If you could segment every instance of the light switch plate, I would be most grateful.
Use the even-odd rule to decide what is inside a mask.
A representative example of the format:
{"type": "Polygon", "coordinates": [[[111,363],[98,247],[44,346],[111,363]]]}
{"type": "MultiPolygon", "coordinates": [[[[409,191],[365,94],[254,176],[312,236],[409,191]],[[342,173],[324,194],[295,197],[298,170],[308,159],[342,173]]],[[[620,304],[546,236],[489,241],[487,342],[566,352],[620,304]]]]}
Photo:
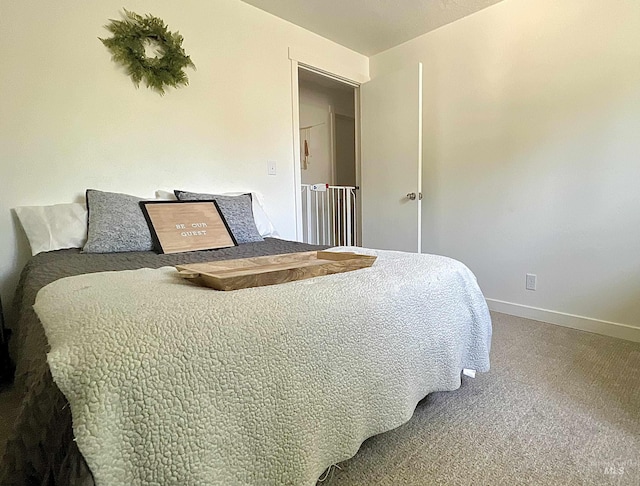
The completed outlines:
{"type": "Polygon", "coordinates": [[[276,163],[275,161],[268,161],[267,164],[267,171],[268,175],[275,175],[277,174],[277,170],[276,163]]]}
{"type": "Polygon", "coordinates": [[[534,274],[526,274],[526,289],[529,290],[535,291],[536,290],[537,282],[537,276],[534,274]]]}

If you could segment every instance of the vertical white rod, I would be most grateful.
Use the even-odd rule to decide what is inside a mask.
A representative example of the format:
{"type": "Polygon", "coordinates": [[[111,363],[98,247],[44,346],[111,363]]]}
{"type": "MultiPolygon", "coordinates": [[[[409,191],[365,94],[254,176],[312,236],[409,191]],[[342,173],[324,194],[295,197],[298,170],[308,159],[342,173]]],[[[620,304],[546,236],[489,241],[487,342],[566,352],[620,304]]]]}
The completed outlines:
{"type": "Polygon", "coordinates": [[[329,219],[329,211],[327,207],[327,192],[323,192],[322,195],[322,244],[325,245],[327,244],[327,222],[329,219]]]}
{"type": "Polygon", "coordinates": [[[341,193],[338,189],[336,192],[337,216],[336,222],[337,238],[337,244],[342,246],[342,220],[341,197],[341,193]]]}
{"type": "Polygon", "coordinates": [[[354,229],[354,246],[359,246],[358,232],[359,230],[358,226],[357,207],[357,194],[355,189],[350,189],[350,191],[353,197],[354,205],[354,219],[353,223],[354,229]]]}
{"type": "Polygon", "coordinates": [[[339,191],[336,191],[336,211],[335,222],[336,240],[336,244],[337,246],[341,245],[340,235],[341,229],[341,221],[340,204],[339,191]]]}
{"type": "Polygon", "coordinates": [[[302,190],[301,199],[302,203],[301,205],[303,217],[302,218],[302,227],[303,235],[302,237],[304,242],[308,242],[307,227],[305,224],[306,221],[308,221],[308,205],[306,199],[306,190],[304,186],[302,186],[302,190]]]}
{"type": "Polygon", "coordinates": [[[324,200],[324,193],[319,192],[317,193],[318,201],[319,227],[319,232],[318,244],[323,244],[324,226],[324,214],[323,210],[324,200]]]}
{"type": "Polygon", "coordinates": [[[314,243],[319,245],[320,241],[320,228],[319,207],[319,201],[318,192],[316,191],[312,191],[314,192],[315,200],[316,231],[315,235],[315,239],[314,243]]]}
{"type": "Polygon", "coordinates": [[[344,191],[340,191],[340,244],[342,245],[346,245],[346,241],[344,237],[345,233],[344,231],[345,225],[346,224],[347,224],[346,220],[344,218],[344,191]]]}
{"type": "Polygon", "coordinates": [[[343,217],[342,234],[342,245],[347,246],[348,244],[348,232],[347,234],[349,224],[348,220],[349,216],[346,210],[347,209],[346,204],[346,193],[345,188],[341,188],[340,192],[341,196],[342,204],[343,217]]]}
{"type": "Polygon", "coordinates": [[[332,235],[332,246],[336,246],[336,232],[337,234],[336,227],[336,193],[335,189],[332,189],[331,208],[332,235]]]}
{"type": "Polygon", "coordinates": [[[318,206],[319,228],[320,231],[318,239],[318,244],[324,244],[324,224],[323,203],[324,193],[317,193],[318,201],[318,206]]]}
{"type": "Polygon", "coordinates": [[[302,184],[300,187],[301,198],[300,198],[302,202],[301,206],[302,222],[302,240],[303,242],[307,242],[305,236],[306,236],[305,225],[306,214],[305,199],[305,188],[302,184]]]}
{"type": "Polygon", "coordinates": [[[312,244],[312,234],[311,230],[312,220],[311,197],[311,192],[309,187],[307,185],[306,189],[307,211],[307,242],[312,244]]]}
{"type": "Polygon", "coordinates": [[[334,191],[335,190],[331,189],[330,195],[328,203],[328,209],[329,231],[329,244],[334,246],[334,228],[333,211],[332,209],[333,207],[334,191]]]}
{"type": "Polygon", "coordinates": [[[347,228],[348,226],[347,235],[348,245],[351,246],[353,245],[352,238],[352,220],[351,199],[350,195],[345,188],[345,197],[347,200],[348,223],[347,228]]]}
{"type": "Polygon", "coordinates": [[[342,236],[342,245],[346,245],[347,243],[346,232],[347,218],[348,216],[346,212],[346,204],[345,195],[344,191],[341,191],[342,213],[343,213],[342,220],[342,230],[341,228],[342,233],[341,238],[342,236]]]}
{"type": "Polygon", "coordinates": [[[305,194],[304,195],[304,199],[306,203],[305,211],[306,215],[306,225],[304,228],[307,243],[311,243],[311,201],[308,187],[305,187],[304,190],[305,194]]]}
{"type": "Polygon", "coordinates": [[[343,219],[343,235],[344,245],[347,245],[347,240],[348,236],[347,230],[347,226],[349,214],[348,215],[347,208],[346,194],[343,190],[342,194],[343,196],[343,210],[344,214],[343,219]]]}
{"type": "Polygon", "coordinates": [[[336,244],[341,245],[343,241],[342,234],[342,218],[340,212],[342,208],[341,204],[342,198],[342,191],[337,190],[336,193],[336,244]]]}
{"type": "Polygon", "coordinates": [[[351,216],[351,192],[345,190],[344,194],[344,198],[348,200],[349,202],[349,211],[347,215],[347,226],[348,230],[347,239],[349,242],[349,246],[353,246],[353,228],[352,223],[353,225],[353,219],[351,216]]]}
{"type": "Polygon", "coordinates": [[[357,242],[356,241],[357,237],[356,226],[356,214],[357,210],[356,205],[355,194],[353,190],[349,190],[349,196],[352,202],[352,244],[353,246],[357,246],[357,242]]]}

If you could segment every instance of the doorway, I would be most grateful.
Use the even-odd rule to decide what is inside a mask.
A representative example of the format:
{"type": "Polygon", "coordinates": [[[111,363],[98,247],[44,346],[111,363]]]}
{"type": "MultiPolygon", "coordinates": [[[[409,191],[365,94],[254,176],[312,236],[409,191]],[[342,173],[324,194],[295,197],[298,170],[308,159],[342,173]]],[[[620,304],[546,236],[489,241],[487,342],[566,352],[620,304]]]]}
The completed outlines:
{"type": "Polygon", "coordinates": [[[340,245],[358,245],[359,219],[356,116],[358,88],[353,85],[331,78],[303,67],[298,67],[299,141],[300,180],[302,220],[302,241],[315,244],[340,245]]]}
{"type": "MultiPolygon", "coordinates": [[[[355,229],[344,227],[342,235],[356,235],[354,244],[371,248],[416,252],[420,254],[422,243],[422,63],[413,63],[372,79],[340,67],[336,72],[347,73],[347,77],[301,62],[299,56],[290,51],[293,118],[295,207],[296,211],[296,232],[298,241],[321,242],[325,234],[335,235],[335,228],[341,226],[333,219],[335,208],[326,202],[329,182],[317,180],[311,183],[313,194],[303,197],[302,164],[311,162],[309,144],[314,136],[314,129],[323,122],[300,125],[299,77],[307,78],[306,71],[310,71],[314,80],[323,84],[336,82],[352,87],[354,98],[355,132],[355,180],[353,200],[346,198],[342,210],[352,218],[355,229]],[[321,224],[317,218],[306,224],[303,220],[303,213],[313,209],[314,205],[323,206],[315,212],[322,217],[328,215],[331,223],[321,224]],[[310,130],[305,140],[301,135],[301,129],[310,130]]],[[[332,165],[322,177],[332,181],[339,171],[332,165]]],[[[344,244],[334,239],[327,241],[327,245],[344,244]]],[[[329,118],[332,127],[337,124],[335,115],[329,118]]]]}

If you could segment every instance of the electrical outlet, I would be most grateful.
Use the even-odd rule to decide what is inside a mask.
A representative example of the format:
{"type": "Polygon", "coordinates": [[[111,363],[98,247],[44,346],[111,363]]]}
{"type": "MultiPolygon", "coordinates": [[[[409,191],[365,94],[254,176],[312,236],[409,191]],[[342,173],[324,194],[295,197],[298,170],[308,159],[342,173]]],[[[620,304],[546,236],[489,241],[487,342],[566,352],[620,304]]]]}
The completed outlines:
{"type": "Polygon", "coordinates": [[[534,274],[526,274],[526,289],[529,290],[535,291],[536,290],[537,280],[537,276],[534,274]]]}
{"type": "Polygon", "coordinates": [[[276,163],[275,161],[268,161],[267,164],[267,169],[268,175],[275,175],[277,174],[276,163]]]}

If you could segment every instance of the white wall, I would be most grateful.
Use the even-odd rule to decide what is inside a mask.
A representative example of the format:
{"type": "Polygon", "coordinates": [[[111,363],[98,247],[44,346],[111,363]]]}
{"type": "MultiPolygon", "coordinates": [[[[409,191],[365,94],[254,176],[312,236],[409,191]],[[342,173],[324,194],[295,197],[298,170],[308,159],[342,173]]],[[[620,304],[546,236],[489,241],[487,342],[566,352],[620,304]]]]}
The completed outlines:
{"type": "Polygon", "coordinates": [[[425,251],[448,255],[463,261],[475,272],[487,297],[516,305],[504,309],[519,312],[533,307],[554,311],[541,316],[571,314],[640,328],[640,2],[634,0],[597,1],[593,0],[507,0],[369,59],[372,77],[419,60],[424,63],[424,168],[423,239],[425,251]],[[538,291],[524,290],[527,271],[538,275],[538,291]]]}
{"type": "Polygon", "coordinates": [[[157,188],[182,188],[200,191],[253,190],[263,193],[267,210],[283,237],[293,239],[295,234],[291,72],[288,48],[302,49],[335,66],[347,66],[350,71],[369,75],[367,58],[237,0],[195,1],[131,0],[125,8],[142,14],[150,13],[163,19],[172,31],[177,30],[184,36],[183,46],[197,66],[197,71],[187,70],[191,86],[168,92],[163,98],[142,86],[136,90],[127,76],[110,59],[110,54],[97,38],[110,36],[103,26],[112,18],[120,18],[121,1],[80,2],[69,0],[50,2],[30,0],[0,3],[0,179],[2,183],[0,197],[0,275],[2,295],[7,305],[18,275],[29,254],[28,244],[9,209],[19,205],[40,205],[68,202],[81,198],[86,187],[152,197],[157,188]],[[267,176],[267,160],[277,161],[278,176],[267,176]]]}
{"type": "Polygon", "coordinates": [[[301,181],[304,185],[324,182],[332,184],[331,157],[330,111],[331,106],[325,96],[321,96],[312,89],[305,88],[301,83],[299,93],[300,136],[301,156],[301,181]],[[305,140],[307,143],[308,149],[307,164],[304,163],[305,140]]]}
{"type": "MultiPolygon", "coordinates": [[[[328,88],[303,80],[299,80],[299,104],[300,128],[311,126],[309,140],[309,155],[307,169],[301,170],[301,179],[303,184],[312,184],[322,182],[335,184],[331,172],[332,157],[331,130],[331,112],[347,116],[354,117],[354,97],[353,88],[348,91],[328,88]]],[[[305,131],[301,129],[301,158],[304,157],[304,143],[305,131]]]]}

